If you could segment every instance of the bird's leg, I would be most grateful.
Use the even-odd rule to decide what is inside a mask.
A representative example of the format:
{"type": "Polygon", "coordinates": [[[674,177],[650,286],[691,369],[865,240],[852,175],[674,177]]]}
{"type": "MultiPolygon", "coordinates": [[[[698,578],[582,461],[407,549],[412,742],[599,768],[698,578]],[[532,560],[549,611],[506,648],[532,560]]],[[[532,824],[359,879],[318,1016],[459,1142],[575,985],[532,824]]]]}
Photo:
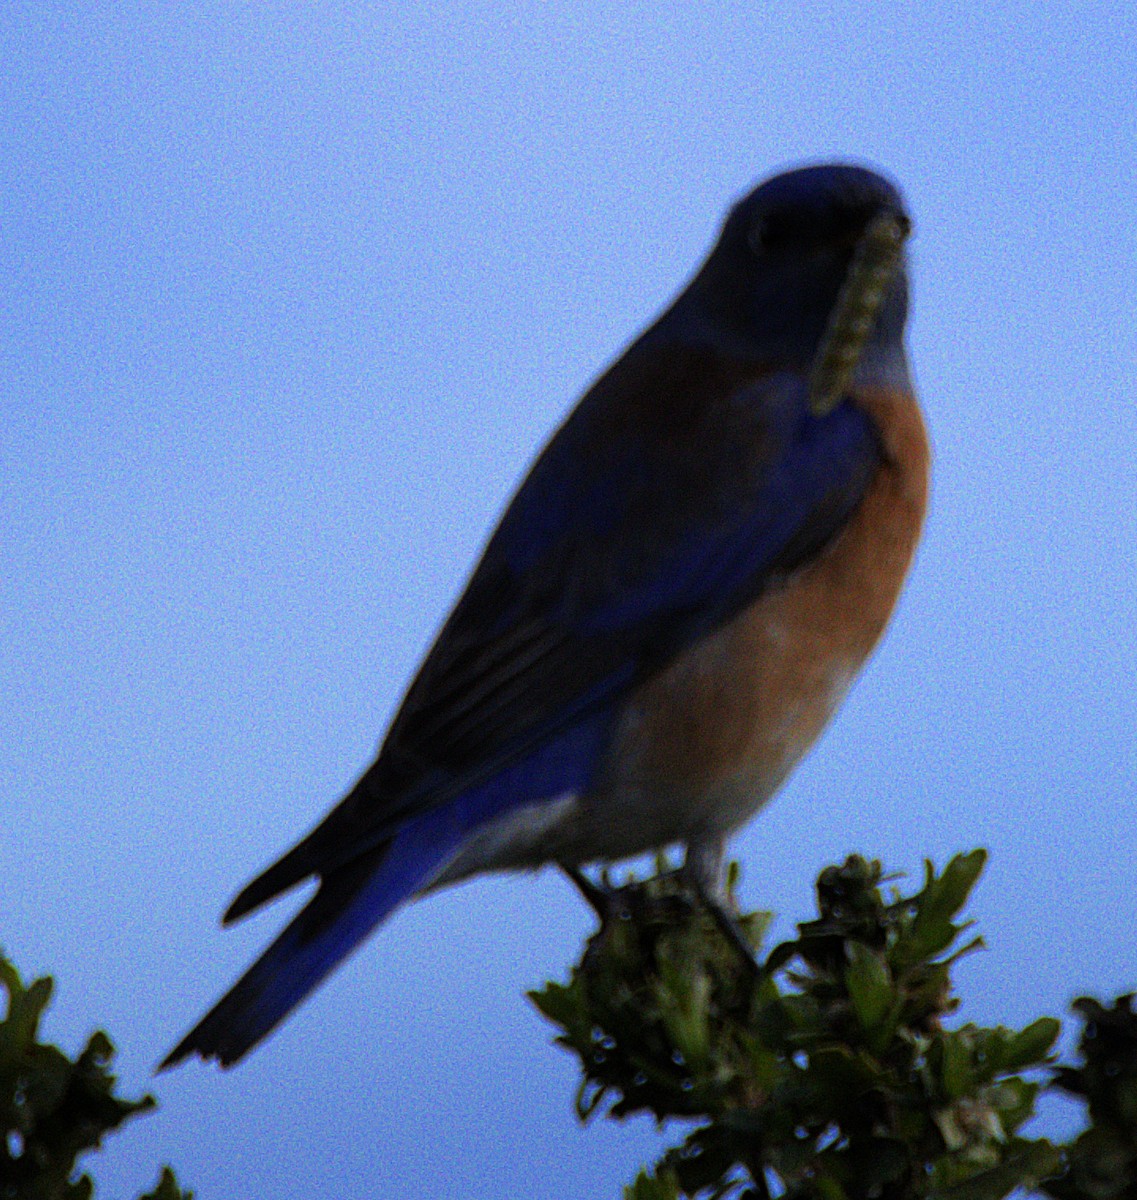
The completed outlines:
{"type": "Polygon", "coordinates": [[[691,900],[676,883],[687,884],[681,871],[672,872],[639,882],[633,880],[621,885],[612,885],[604,875],[599,883],[588,876],[579,865],[560,863],[561,868],[599,918],[602,926],[614,920],[658,921],[663,913],[677,914],[692,907],[691,900]],[[671,879],[670,885],[658,886],[663,879],[671,879]]]}
{"type": "Polygon", "coordinates": [[[560,863],[561,868],[603,923],[621,914],[622,908],[618,899],[617,890],[595,883],[579,866],[560,863]]]}
{"type": "Polygon", "coordinates": [[[682,872],[685,878],[730,945],[736,950],[748,973],[757,976],[760,972],[753,948],[733,914],[728,911],[726,899],[722,887],[722,868],[725,846],[722,839],[709,842],[701,841],[688,844],[682,872]]]}
{"type": "MultiPolygon", "coordinates": [[[[758,975],[759,969],[752,946],[728,907],[721,885],[724,846],[721,841],[707,842],[702,841],[688,845],[684,864],[676,873],[712,918],[727,942],[734,948],[748,973],[758,975]]],[[[650,898],[642,889],[613,887],[595,882],[577,865],[561,863],[561,868],[597,915],[603,925],[612,920],[628,919],[642,910],[653,911],[660,902],[674,904],[680,898],[673,893],[666,900],[662,897],[650,898]]]]}

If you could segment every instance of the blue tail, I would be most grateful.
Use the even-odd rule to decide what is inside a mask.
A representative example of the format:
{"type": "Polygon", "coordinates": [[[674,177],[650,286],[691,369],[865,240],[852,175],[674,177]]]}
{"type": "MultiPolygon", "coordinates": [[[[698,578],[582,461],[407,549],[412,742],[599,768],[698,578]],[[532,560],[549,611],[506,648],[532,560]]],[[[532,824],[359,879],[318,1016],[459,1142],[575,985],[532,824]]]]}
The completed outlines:
{"type": "Polygon", "coordinates": [[[545,798],[586,790],[604,746],[609,716],[600,710],[494,776],[437,808],[429,808],[406,821],[386,842],[326,869],[316,895],[237,983],[165,1058],[158,1069],[164,1070],[195,1053],[228,1066],[236,1062],[278,1025],[337,965],[400,904],[428,886],[448,864],[471,831],[512,811],[545,798]]]}
{"type": "Polygon", "coordinates": [[[453,856],[466,832],[465,824],[449,806],[429,812],[406,824],[389,843],[340,867],[323,880],[316,895],[238,982],[162,1061],[159,1071],[172,1066],[194,1053],[228,1067],[240,1059],[284,1019],[397,906],[427,884],[453,856]]]}

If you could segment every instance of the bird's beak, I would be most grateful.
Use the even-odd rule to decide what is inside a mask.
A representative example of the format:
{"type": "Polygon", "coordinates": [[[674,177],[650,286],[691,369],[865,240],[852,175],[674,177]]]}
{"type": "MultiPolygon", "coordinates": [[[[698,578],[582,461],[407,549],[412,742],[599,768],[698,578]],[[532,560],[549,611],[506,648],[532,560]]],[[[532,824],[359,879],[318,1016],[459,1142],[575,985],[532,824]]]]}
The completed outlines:
{"type": "Polygon", "coordinates": [[[899,267],[903,245],[910,231],[910,222],[902,213],[885,209],[869,222],[860,237],[811,368],[808,400],[811,411],[816,417],[824,417],[834,409],[849,386],[866,343],[874,327],[890,283],[899,267]]]}

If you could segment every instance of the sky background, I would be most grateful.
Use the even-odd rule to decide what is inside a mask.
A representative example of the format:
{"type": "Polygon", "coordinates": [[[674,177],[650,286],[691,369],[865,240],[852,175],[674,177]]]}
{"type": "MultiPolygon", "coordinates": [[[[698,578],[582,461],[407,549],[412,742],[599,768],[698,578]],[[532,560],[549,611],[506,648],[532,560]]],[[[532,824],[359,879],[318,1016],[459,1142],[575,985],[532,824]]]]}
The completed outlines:
{"type": "Polygon", "coordinates": [[[993,858],[971,909],[991,947],[958,970],[968,1020],[1015,1023],[1137,986],[1137,780],[1133,548],[1137,540],[1137,251],[1137,10],[1127,5],[753,2],[658,5],[420,1],[414,5],[9,3],[0,20],[0,942],[24,973],[59,977],[47,1033],[73,1052],[96,1025],[112,1033],[125,1090],[154,1089],[162,1108],[114,1138],[91,1167],[104,1197],[134,1196],[168,1160],[201,1200],[232,1197],[614,1197],[663,1143],[647,1121],[579,1130],[571,1109],[577,1071],[522,992],[568,970],[592,924],[588,910],[558,875],[480,880],[402,911],[256,1054],[230,1074],[194,1064],[152,1080],[151,1067],[284,922],[296,898],[224,934],[215,922],[233,892],[319,818],[369,761],[395,705],[501,506],[542,441],[593,377],[683,284],[712,242],[727,204],[763,177],[806,161],[854,158],[898,179],[915,218],[911,352],[936,452],[932,513],[913,575],[888,636],[832,728],[775,803],[737,841],[747,903],[777,911],[779,935],[810,915],[817,870],[856,850],[908,871],[982,844],[993,858]]]}

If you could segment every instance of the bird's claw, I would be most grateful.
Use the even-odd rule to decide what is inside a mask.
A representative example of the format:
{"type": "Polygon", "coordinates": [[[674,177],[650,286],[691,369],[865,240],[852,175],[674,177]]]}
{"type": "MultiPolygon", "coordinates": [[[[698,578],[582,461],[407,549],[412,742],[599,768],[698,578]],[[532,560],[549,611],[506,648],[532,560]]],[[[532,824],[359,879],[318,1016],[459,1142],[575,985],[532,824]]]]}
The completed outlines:
{"type": "Polygon", "coordinates": [[[738,922],[721,901],[709,893],[697,878],[683,868],[660,873],[644,881],[633,881],[616,887],[605,880],[596,882],[579,867],[566,865],[561,867],[600,919],[602,929],[614,921],[635,921],[639,923],[686,920],[699,906],[706,911],[730,946],[735,950],[747,974],[756,977],[760,972],[753,948],[738,922]]]}

